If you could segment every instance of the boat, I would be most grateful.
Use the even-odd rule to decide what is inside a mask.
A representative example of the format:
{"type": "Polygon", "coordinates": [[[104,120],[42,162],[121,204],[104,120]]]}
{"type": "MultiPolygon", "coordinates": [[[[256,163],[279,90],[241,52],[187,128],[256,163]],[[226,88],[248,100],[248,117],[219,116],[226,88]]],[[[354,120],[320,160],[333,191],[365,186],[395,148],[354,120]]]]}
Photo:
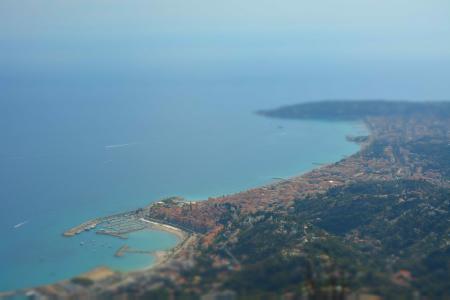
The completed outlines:
{"type": "Polygon", "coordinates": [[[27,221],[24,221],[13,226],[15,227],[12,228],[16,229],[28,223],[28,219],[27,221]]]}

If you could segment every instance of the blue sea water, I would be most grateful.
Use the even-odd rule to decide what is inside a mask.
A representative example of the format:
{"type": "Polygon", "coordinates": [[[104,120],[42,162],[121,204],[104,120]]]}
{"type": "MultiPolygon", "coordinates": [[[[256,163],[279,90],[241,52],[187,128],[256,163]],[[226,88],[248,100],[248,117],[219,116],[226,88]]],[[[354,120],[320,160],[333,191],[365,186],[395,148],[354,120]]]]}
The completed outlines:
{"type": "MultiPolygon", "coordinates": [[[[450,9],[448,1],[363,1],[359,0],[327,1],[327,5],[305,1],[231,1],[133,0],[125,2],[96,0],[69,2],[41,0],[26,3],[15,0],[2,0],[0,7],[0,291],[44,284],[71,277],[103,264],[124,271],[146,267],[154,260],[149,255],[129,255],[120,259],[112,256],[123,241],[90,233],[65,239],[60,235],[65,229],[91,218],[138,208],[166,196],[177,195],[192,199],[201,199],[235,192],[271,182],[273,177],[288,177],[313,169],[315,163],[333,162],[358,150],[358,146],[345,141],[345,135],[365,132],[361,124],[267,119],[254,114],[254,110],[271,108],[285,104],[333,98],[361,99],[374,98],[425,100],[450,98],[450,41],[450,9]]],[[[152,250],[166,249],[176,244],[176,237],[158,231],[142,231],[131,235],[127,245],[152,250]]]]}
{"type": "MultiPolygon", "coordinates": [[[[6,289],[46,283],[70,277],[99,265],[107,265],[123,271],[150,265],[152,257],[145,255],[129,255],[122,259],[115,258],[113,254],[125,241],[89,233],[72,238],[62,238],[61,232],[90,218],[139,208],[165,196],[178,195],[193,199],[199,199],[235,192],[271,182],[273,177],[293,176],[313,167],[313,162],[333,162],[357,150],[357,146],[346,142],[345,135],[363,130],[357,124],[317,122],[296,122],[266,119],[252,114],[259,107],[257,102],[250,106],[231,102],[223,104],[214,100],[165,100],[146,98],[150,91],[141,90],[132,101],[117,94],[98,94],[94,98],[71,101],[62,96],[43,102],[25,101],[19,108],[14,102],[14,116],[8,123],[8,140],[0,158],[2,187],[0,194],[2,200],[1,227],[2,241],[0,266],[1,288],[6,289]],[[14,225],[24,221],[28,222],[15,230],[14,225]]],[[[176,238],[168,233],[149,232],[139,233],[139,249],[165,249],[175,244],[176,238]]],[[[133,235],[126,243],[132,245],[135,239],[133,235]]]]}

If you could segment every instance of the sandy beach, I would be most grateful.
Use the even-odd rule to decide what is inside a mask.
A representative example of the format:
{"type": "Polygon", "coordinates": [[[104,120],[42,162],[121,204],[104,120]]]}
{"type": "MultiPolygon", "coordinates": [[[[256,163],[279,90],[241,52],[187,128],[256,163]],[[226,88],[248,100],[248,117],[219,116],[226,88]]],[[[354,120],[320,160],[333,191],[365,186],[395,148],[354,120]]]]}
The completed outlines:
{"type": "Polygon", "coordinates": [[[140,220],[149,224],[150,226],[149,230],[157,230],[166,232],[175,235],[178,239],[177,244],[173,247],[169,249],[156,251],[152,254],[156,260],[154,262],[140,270],[130,271],[133,273],[148,270],[156,267],[162,264],[168,260],[184,243],[189,237],[189,234],[182,230],[178,228],[168,225],[148,220],[141,218],[140,220]]]}
{"type": "Polygon", "coordinates": [[[151,229],[158,230],[170,233],[175,235],[181,241],[185,239],[188,235],[187,233],[178,228],[168,225],[160,223],[159,223],[141,218],[140,220],[147,223],[151,225],[151,229]]]}

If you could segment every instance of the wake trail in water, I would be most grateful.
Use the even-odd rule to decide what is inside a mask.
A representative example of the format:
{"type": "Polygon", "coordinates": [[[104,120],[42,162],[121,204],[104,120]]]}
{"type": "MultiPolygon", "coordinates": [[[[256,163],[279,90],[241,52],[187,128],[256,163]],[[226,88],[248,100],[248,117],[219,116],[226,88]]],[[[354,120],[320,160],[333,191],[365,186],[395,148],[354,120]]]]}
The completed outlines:
{"type": "Polygon", "coordinates": [[[120,148],[132,146],[138,144],[136,143],[126,143],[122,144],[116,144],[108,145],[104,146],[105,150],[110,150],[120,148]]]}

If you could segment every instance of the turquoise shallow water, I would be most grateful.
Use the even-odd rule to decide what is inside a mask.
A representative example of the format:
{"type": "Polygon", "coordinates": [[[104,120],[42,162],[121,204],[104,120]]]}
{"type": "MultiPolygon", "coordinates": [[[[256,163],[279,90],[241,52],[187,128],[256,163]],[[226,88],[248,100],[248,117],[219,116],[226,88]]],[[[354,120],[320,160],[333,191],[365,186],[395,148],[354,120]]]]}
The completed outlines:
{"type": "MultiPolygon", "coordinates": [[[[450,2],[443,0],[417,1],[371,1],[351,0],[322,2],[290,0],[280,1],[131,0],[126,2],[93,0],[68,1],[38,0],[27,3],[15,0],[1,0],[0,8],[0,291],[48,283],[73,276],[99,265],[107,265],[120,270],[140,268],[152,262],[152,257],[136,255],[118,259],[112,255],[122,241],[88,234],[70,239],[61,237],[62,231],[88,219],[137,208],[163,197],[177,195],[198,199],[235,192],[271,182],[273,177],[289,177],[311,169],[314,163],[332,162],[356,151],[358,147],[345,141],[345,135],[364,131],[358,124],[275,120],[255,116],[253,111],[299,102],[333,98],[358,99],[375,98],[398,99],[448,99],[450,95],[450,41],[450,2]],[[17,229],[13,227],[21,222],[28,222],[17,229]]],[[[177,243],[175,237],[162,232],[138,232],[127,243],[150,249],[165,249],[177,243]]]]}

